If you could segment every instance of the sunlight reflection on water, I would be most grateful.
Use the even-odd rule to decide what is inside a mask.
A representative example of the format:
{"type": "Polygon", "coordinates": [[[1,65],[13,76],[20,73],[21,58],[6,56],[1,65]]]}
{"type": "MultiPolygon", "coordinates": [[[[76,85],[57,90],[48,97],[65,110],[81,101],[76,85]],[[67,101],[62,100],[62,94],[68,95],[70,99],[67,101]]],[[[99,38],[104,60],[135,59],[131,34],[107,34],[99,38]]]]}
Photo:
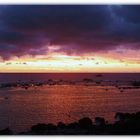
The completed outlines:
{"type": "Polygon", "coordinates": [[[112,86],[103,86],[105,87],[98,86],[94,86],[72,85],[56,85],[54,86],[46,86],[35,88],[31,88],[27,90],[19,88],[14,89],[10,90],[0,90],[0,120],[1,128],[9,127],[16,132],[23,131],[29,129],[33,125],[39,123],[57,123],[60,121],[67,123],[78,120],[83,117],[90,117],[94,121],[95,116],[101,116],[105,117],[108,121],[112,122],[115,112],[133,112],[140,111],[140,89],[135,89],[127,90],[126,88],[122,94],[116,87],[112,86]],[[8,96],[8,99],[4,98],[8,96]]]}

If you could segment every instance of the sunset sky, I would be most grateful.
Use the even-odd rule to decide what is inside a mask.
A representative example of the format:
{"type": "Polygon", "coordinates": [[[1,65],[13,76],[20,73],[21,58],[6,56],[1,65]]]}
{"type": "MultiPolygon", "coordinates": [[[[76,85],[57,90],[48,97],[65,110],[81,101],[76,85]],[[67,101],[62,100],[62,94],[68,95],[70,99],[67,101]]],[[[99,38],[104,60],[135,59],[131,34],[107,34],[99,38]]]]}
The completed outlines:
{"type": "Polygon", "coordinates": [[[0,72],[71,72],[140,72],[140,5],[135,5],[131,6],[125,5],[87,5],[15,5],[1,5],[0,8],[0,72]]]}

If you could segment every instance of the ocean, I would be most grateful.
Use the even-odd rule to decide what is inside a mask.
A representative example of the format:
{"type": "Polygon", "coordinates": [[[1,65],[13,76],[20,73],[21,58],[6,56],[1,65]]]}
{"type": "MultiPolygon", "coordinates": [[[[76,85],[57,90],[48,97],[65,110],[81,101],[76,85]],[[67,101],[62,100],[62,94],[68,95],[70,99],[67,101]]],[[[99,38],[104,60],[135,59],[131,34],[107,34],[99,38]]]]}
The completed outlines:
{"type": "Polygon", "coordinates": [[[50,73],[22,73],[24,74],[16,73],[0,73],[0,84],[4,83],[27,82],[35,81],[33,82],[44,82],[50,79],[55,80],[74,81],[75,84],[71,84],[64,83],[60,85],[58,84],[51,85],[45,84],[41,86],[33,86],[27,89],[21,87],[5,88],[0,88],[0,130],[8,127],[16,133],[24,131],[28,131],[32,125],[39,123],[52,123],[56,124],[61,121],[61,122],[68,123],[75,121],[84,117],[89,117],[94,121],[95,117],[99,116],[104,117],[107,121],[112,122],[114,121],[114,116],[116,112],[128,112],[130,113],[140,111],[140,88],[123,89],[119,89],[118,86],[121,87],[126,86],[124,87],[132,86],[131,83],[133,81],[140,81],[140,73],[104,73],[100,74],[96,73],[50,73]],[[94,84],[90,83],[91,82],[85,83],[82,79],[88,78],[92,79],[94,84]],[[102,83],[95,83],[100,80],[102,83]],[[75,83],[78,82],[79,84],[75,83]]]}
{"type": "MultiPolygon", "coordinates": [[[[60,80],[60,79],[67,80],[83,80],[85,78],[90,78],[94,80],[99,79],[99,77],[97,75],[101,73],[0,73],[0,83],[7,82],[5,83],[10,82],[14,82],[19,80],[24,81],[32,81],[30,80],[39,81],[45,81],[49,79],[60,80]]],[[[140,80],[140,73],[102,73],[101,79],[104,80],[119,80],[123,81],[134,80],[140,80]]]]}

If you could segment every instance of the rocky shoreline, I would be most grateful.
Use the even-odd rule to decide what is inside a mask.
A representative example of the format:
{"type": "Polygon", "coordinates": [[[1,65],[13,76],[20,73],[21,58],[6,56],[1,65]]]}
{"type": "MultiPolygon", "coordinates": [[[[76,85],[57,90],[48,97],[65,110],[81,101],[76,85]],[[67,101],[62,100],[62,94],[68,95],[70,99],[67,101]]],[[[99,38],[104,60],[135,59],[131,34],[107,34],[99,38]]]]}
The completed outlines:
{"type": "Polygon", "coordinates": [[[117,114],[116,112],[115,118],[114,116],[115,122],[112,124],[108,123],[104,118],[100,117],[96,117],[94,121],[94,123],[90,118],[86,117],[81,119],[75,122],[69,124],[65,124],[62,122],[60,122],[56,125],[50,123],[48,124],[42,124],[40,123],[32,126],[29,131],[25,132],[22,132],[15,134],[8,128],[4,129],[5,130],[0,130],[0,135],[140,135],[140,112],[134,113],[122,113],[118,112],[117,114]]]}

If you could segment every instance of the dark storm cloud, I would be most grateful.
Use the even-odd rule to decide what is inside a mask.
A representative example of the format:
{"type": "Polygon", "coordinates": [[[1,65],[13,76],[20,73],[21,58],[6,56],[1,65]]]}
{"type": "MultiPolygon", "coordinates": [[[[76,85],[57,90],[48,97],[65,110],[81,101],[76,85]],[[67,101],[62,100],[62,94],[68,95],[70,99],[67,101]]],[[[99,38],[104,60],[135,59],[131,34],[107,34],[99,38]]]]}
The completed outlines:
{"type": "Polygon", "coordinates": [[[140,6],[123,6],[115,5],[111,6],[83,5],[80,6],[76,5],[67,5],[40,6],[34,5],[23,6],[25,5],[20,6],[0,6],[0,56],[4,59],[8,59],[13,56],[17,56],[19,57],[27,54],[32,55],[43,54],[47,52],[47,45],[61,45],[61,46],[58,52],[65,52],[69,54],[78,54],[91,52],[102,51],[106,51],[115,49],[119,45],[133,49],[139,49],[140,29],[140,6]]]}
{"type": "Polygon", "coordinates": [[[112,31],[112,35],[117,38],[122,38],[120,39],[124,42],[125,41],[129,43],[139,43],[140,35],[140,6],[138,5],[125,5],[121,6],[112,6],[111,9],[113,21],[114,21],[112,25],[112,30],[109,31],[112,31]]]}
{"type": "Polygon", "coordinates": [[[128,6],[121,5],[123,6],[115,7],[114,6],[114,10],[115,14],[121,17],[128,22],[130,22],[136,24],[138,23],[139,25],[140,21],[140,6],[138,5],[126,5],[128,6]]]}

